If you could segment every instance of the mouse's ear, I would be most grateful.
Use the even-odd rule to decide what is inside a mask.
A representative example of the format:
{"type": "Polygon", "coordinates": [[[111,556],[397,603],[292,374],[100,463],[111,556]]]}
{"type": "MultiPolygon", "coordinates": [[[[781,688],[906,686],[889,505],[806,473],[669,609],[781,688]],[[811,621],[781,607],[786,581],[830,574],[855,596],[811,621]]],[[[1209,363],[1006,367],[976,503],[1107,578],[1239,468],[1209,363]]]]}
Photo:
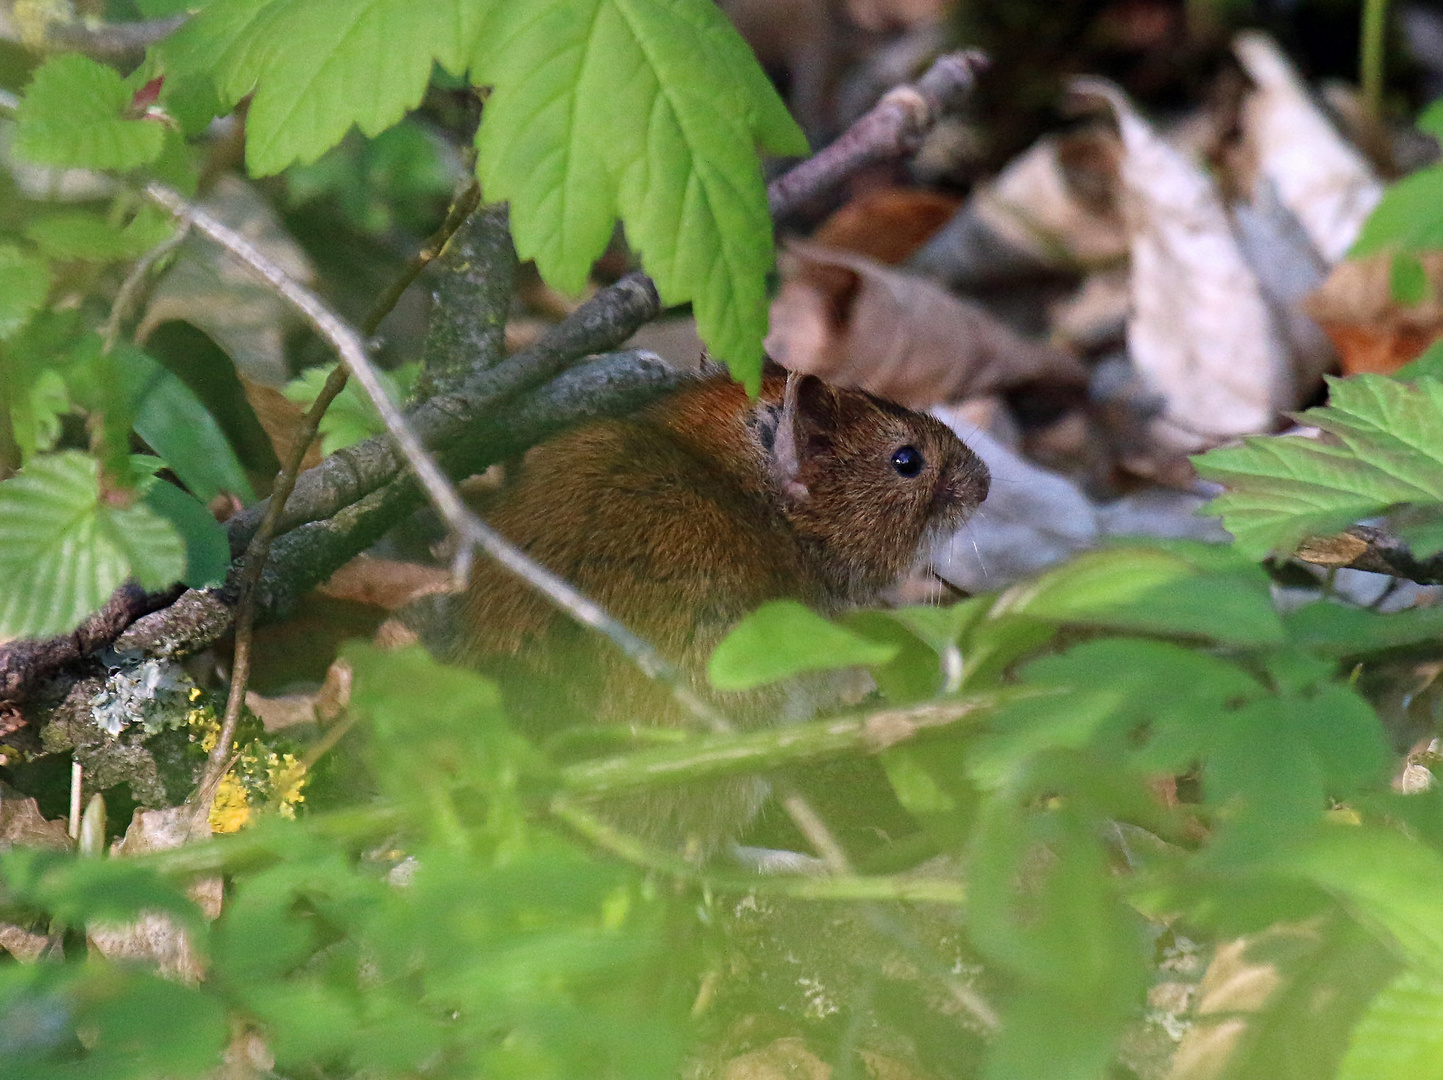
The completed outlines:
{"type": "Polygon", "coordinates": [[[793,373],[788,374],[771,459],[772,471],[785,498],[797,501],[807,499],[809,492],[803,477],[806,463],[830,445],[829,433],[836,428],[838,401],[834,390],[814,375],[793,373]]]}

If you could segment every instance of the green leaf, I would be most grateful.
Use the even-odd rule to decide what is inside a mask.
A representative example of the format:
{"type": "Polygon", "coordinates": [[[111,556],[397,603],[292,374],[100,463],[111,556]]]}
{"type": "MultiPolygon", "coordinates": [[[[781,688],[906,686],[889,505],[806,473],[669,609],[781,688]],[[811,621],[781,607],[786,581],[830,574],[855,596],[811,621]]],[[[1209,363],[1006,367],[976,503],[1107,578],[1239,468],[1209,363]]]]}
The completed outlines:
{"type": "Polygon", "coordinates": [[[1418,607],[1395,613],[1384,614],[1327,600],[1318,600],[1282,617],[1290,642],[1317,655],[1333,657],[1357,656],[1434,642],[1443,637],[1443,607],[1418,607]]]}
{"type": "Polygon", "coordinates": [[[0,341],[11,337],[24,327],[31,317],[43,306],[50,287],[51,277],[48,263],[43,259],[24,253],[13,245],[0,243],[0,341]]]}
{"type": "Polygon", "coordinates": [[[1361,257],[1391,248],[1413,252],[1443,247],[1443,172],[1443,165],[1433,165],[1410,174],[1387,187],[1380,202],[1365,222],[1349,254],[1353,257],[1361,257]]]}
{"type": "Polygon", "coordinates": [[[1443,337],[1432,343],[1420,356],[1392,373],[1393,378],[1407,381],[1424,377],[1443,378],[1443,337]]]}
{"type": "Polygon", "coordinates": [[[226,531],[205,506],[194,497],[169,483],[157,480],[146,489],[143,501],[154,513],[171,524],[185,544],[185,569],[181,579],[188,587],[199,588],[223,583],[230,563],[230,547],[226,531]]]}
{"type": "Polygon", "coordinates": [[[97,261],[113,261],[134,258],[153,248],[167,238],[175,229],[170,217],[146,211],[136,215],[123,229],[115,227],[98,214],[81,211],[65,211],[38,219],[26,226],[25,235],[47,254],[55,258],[97,261]]]}
{"type": "Polygon", "coordinates": [[[1004,592],[993,607],[990,617],[1021,616],[1053,622],[1168,634],[1211,637],[1219,641],[1245,645],[1273,644],[1283,641],[1282,625],[1272,605],[1266,577],[1257,569],[1227,554],[1227,572],[1209,572],[1178,551],[1121,547],[1086,554],[1030,582],[1019,584],[1004,592]]]}
{"type": "Polygon", "coordinates": [[[60,374],[52,369],[42,369],[28,388],[18,385],[10,409],[14,438],[21,451],[22,462],[28,462],[38,453],[53,448],[61,432],[60,417],[70,411],[71,405],[64,381],[60,374]]]}
{"type": "Polygon", "coordinates": [[[254,500],[253,490],[239,461],[222,429],[189,387],[178,376],[139,349],[121,344],[115,351],[121,370],[125,390],[132,402],[134,430],[198,498],[207,502],[223,492],[231,492],[247,502],[254,500]]]}
{"type": "Polygon", "coordinates": [[[74,52],[52,56],[36,72],[21,103],[13,146],[18,157],[43,165],[127,171],[155,160],[161,152],[166,128],[156,120],[126,118],[133,97],[121,75],[113,69],[74,52]]]}
{"type": "Polygon", "coordinates": [[[748,49],[720,11],[707,0],[576,0],[562,5],[501,4],[481,43],[475,69],[495,88],[477,135],[478,173],[489,198],[508,200],[518,253],[534,259],[547,279],[565,291],[577,292],[610,239],[616,217],[623,219],[628,237],[669,305],[692,300],[700,334],[712,352],[754,391],[760,379],[761,345],[767,319],[765,279],[773,264],[772,227],[755,146],[776,154],[804,154],[806,144],[748,49]]]}
{"type": "Polygon", "coordinates": [[[1408,306],[1421,305],[1430,295],[1430,286],[1425,269],[1419,259],[1411,253],[1399,252],[1394,255],[1390,264],[1390,290],[1393,301],[1408,306]]]}
{"type": "Polygon", "coordinates": [[[1438,139],[1443,140],[1443,97],[1431,103],[1420,115],[1415,122],[1415,127],[1434,136],[1438,139]]]}
{"type": "MultiPolygon", "coordinates": [[[[385,431],[385,426],[369,399],[353,380],[349,382],[328,408],[320,423],[323,453],[327,455],[385,431]]],[[[318,367],[307,370],[283,388],[283,394],[290,401],[308,410],[319,395],[330,373],[331,368],[318,367]]],[[[393,372],[378,372],[382,384],[393,401],[399,404],[409,395],[420,372],[419,362],[405,364],[393,372]]]]}
{"type": "Polygon", "coordinates": [[[707,668],[710,681],[718,690],[745,691],[808,671],[887,664],[899,653],[898,645],[873,642],[832,623],[794,600],[770,601],[742,620],[718,646],[707,668]]]}
{"type": "Polygon", "coordinates": [[[99,463],[80,452],[69,451],[37,458],[0,486],[0,637],[42,637],[71,630],[106,601],[117,587],[132,575],[147,589],[159,589],[182,577],[185,569],[185,548],[173,525],[143,505],[117,506],[101,496],[99,463]]]}
{"type": "Polygon", "coordinates": [[[470,39],[456,40],[458,31],[474,35],[490,0],[436,0],[419,5],[410,0],[242,0],[211,5],[160,48],[167,67],[182,73],[209,72],[215,80],[223,106],[230,107],[255,90],[247,115],[246,163],[254,176],[274,175],[293,162],[312,162],[338,142],[354,124],[367,136],[376,136],[421,102],[436,58],[469,55],[470,39]]]}
{"type": "Polygon", "coordinates": [[[1351,1041],[1337,1074],[1337,1080],[1443,1080],[1443,978],[1417,971],[1405,971],[1375,997],[1352,1032],[1351,1041]]]}
{"type": "Polygon", "coordinates": [[[1392,829],[1341,825],[1318,826],[1306,841],[1278,849],[1269,855],[1272,870],[1296,874],[1330,892],[1356,920],[1386,941],[1393,941],[1407,960],[1426,969],[1431,976],[1443,979],[1443,854],[1392,829]]]}
{"type": "Polygon", "coordinates": [[[1425,378],[1411,384],[1378,375],[1360,375],[1345,379],[1330,379],[1330,405],[1303,412],[1299,420],[1323,429],[1324,439],[1295,436],[1250,438],[1240,447],[1214,450],[1193,459],[1200,476],[1226,485],[1228,490],[1205,507],[1204,512],[1221,514],[1241,553],[1259,559],[1272,550],[1288,551],[1306,536],[1332,533],[1402,502],[1435,509],[1443,500],[1443,382],[1425,378]]]}

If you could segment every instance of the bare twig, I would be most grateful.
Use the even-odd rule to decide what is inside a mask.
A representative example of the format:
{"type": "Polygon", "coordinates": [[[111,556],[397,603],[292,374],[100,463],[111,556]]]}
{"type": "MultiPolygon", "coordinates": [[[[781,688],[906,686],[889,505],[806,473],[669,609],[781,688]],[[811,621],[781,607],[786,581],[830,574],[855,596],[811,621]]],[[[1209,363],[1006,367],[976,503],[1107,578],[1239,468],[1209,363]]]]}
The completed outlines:
{"type": "Polygon", "coordinates": [[[221,781],[231,765],[231,748],[239,722],[249,676],[251,649],[257,606],[256,589],[269,554],[276,522],[300,472],[305,455],[316,436],[322,416],[346,385],[346,370],[339,366],[333,369],[295,434],[290,456],[284,464],[272,492],[269,511],[248,546],[240,579],[235,624],[235,646],[226,708],[217,740],[208,760],[205,772],[190,802],[199,817],[208,815],[221,781]]]}
{"type": "Polygon", "coordinates": [[[1295,554],[1301,560],[1331,569],[1348,568],[1384,574],[1426,585],[1443,584],[1443,554],[1418,559],[1404,542],[1375,527],[1356,525],[1339,534],[1326,537],[1312,537],[1300,544],[1295,554]]]}
{"type": "MultiPolygon", "coordinates": [[[[362,332],[367,335],[374,334],[383,319],[394,307],[404,293],[426,268],[444,252],[457,232],[481,202],[479,184],[473,179],[462,190],[453,201],[441,226],[427,240],[389,287],[378,297],[362,326],[362,332]]],[[[504,321],[504,304],[502,315],[504,321]]]]}
{"type": "Polygon", "coordinates": [[[829,146],[772,182],[768,190],[769,205],[774,221],[784,220],[802,205],[867,165],[908,155],[915,151],[942,113],[974,84],[977,75],[987,64],[982,53],[970,50],[943,55],[916,83],[892,88],[878,103],[829,146]]]}
{"type": "Polygon", "coordinates": [[[139,258],[126,277],[117,293],[106,321],[101,331],[104,352],[109,355],[118,339],[124,322],[128,319],[138,305],[150,282],[150,276],[155,267],[182,244],[189,233],[189,224],[182,223],[173,233],[139,258]]]}

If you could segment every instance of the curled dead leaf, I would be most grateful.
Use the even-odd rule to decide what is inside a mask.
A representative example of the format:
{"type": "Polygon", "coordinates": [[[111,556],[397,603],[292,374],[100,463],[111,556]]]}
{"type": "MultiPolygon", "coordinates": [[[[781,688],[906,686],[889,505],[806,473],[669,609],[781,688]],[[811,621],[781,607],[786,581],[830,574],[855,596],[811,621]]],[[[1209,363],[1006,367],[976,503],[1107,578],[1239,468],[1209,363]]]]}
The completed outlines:
{"type": "MultiPolygon", "coordinates": [[[[169,915],[161,912],[147,912],[129,923],[91,923],[86,929],[91,946],[106,958],[151,963],[162,976],[192,983],[202,980],[205,967],[186,930],[169,915]]],[[[111,846],[111,857],[128,857],[175,848],[189,842],[208,839],[212,832],[204,815],[197,815],[192,807],[182,806],[155,810],[137,810],[123,839],[111,846]]],[[[197,878],[186,891],[206,920],[213,920],[220,915],[223,887],[220,875],[197,878]]]]}
{"type": "Polygon", "coordinates": [[[1233,51],[1256,87],[1243,104],[1242,132],[1257,170],[1256,182],[1269,181],[1275,186],[1282,202],[1300,221],[1319,253],[1330,265],[1342,259],[1358,235],[1364,220],[1381,199],[1383,187],[1364,155],[1346,140],[1318,107],[1305,83],[1271,37],[1259,31],[1245,31],[1234,38],[1233,51]]]}
{"type": "Polygon", "coordinates": [[[914,188],[883,188],[866,192],[852,199],[828,218],[812,237],[813,242],[832,249],[850,251],[889,265],[903,264],[956,213],[961,201],[952,196],[914,188]]]}
{"type": "Polygon", "coordinates": [[[1116,117],[1125,151],[1121,167],[1129,241],[1133,308],[1127,335],[1132,362],[1153,390],[1164,398],[1164,413],[1153,425],[1154,435],[1162,444],[1181,449],[1199,449],[1228,437],[1271,430],[1278,413],[1301,405],[1296,378],[1258,281],[1239,249],[1230,219],[1212,180],[1200,167],[1158,136],[1116,86],[1098,78],[1076,80],[1076,93],[1107,103],[1116,117]]]}
{"type": "Polygon", "coordinates": [[[961,399],[1040,379],[1079,384],[1086,378],[1079,360],[1061,349],[1022,338],[975,303],[959,299],[926,278],[885,267],[863,256],[829,250],[813,243],[793,241],[783,262],[787,280],[772,306],[772,327],[765,344],[770,355],[788,369],[817,374],[842,385],[856,386],[906,404],[920,406],[961,399]]]}
{"type": "Polygon", "coordinates": [[[1392,256],[1386,252],[1360,259],[1345,260],[1335,267],[1321,286],[1304,300],[1303,307],[1327,332],[1338,352],[1344,375],[1368,372],[1390,373],[1420,355],[1443,331],[1443,251],[1423,253],[1419,257],[1429,288],[1422,303],[1407,306],[1394,299],[1392,289],[1392,256]]]}

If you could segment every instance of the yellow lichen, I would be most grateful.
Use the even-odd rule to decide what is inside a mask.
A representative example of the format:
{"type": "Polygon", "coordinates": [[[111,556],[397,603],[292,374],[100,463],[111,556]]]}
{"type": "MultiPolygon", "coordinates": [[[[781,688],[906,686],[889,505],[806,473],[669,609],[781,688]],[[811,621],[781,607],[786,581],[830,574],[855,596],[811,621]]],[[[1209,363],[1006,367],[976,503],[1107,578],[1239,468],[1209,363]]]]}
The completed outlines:
{"type": "Polygon", "coordinates": [[[209,815],[209,822],[213,831],[217,833],[234,833],[247,824],[250,818],[249,796],[244,786],[235,773],[231,771],[221,781],[209,815]]]}

